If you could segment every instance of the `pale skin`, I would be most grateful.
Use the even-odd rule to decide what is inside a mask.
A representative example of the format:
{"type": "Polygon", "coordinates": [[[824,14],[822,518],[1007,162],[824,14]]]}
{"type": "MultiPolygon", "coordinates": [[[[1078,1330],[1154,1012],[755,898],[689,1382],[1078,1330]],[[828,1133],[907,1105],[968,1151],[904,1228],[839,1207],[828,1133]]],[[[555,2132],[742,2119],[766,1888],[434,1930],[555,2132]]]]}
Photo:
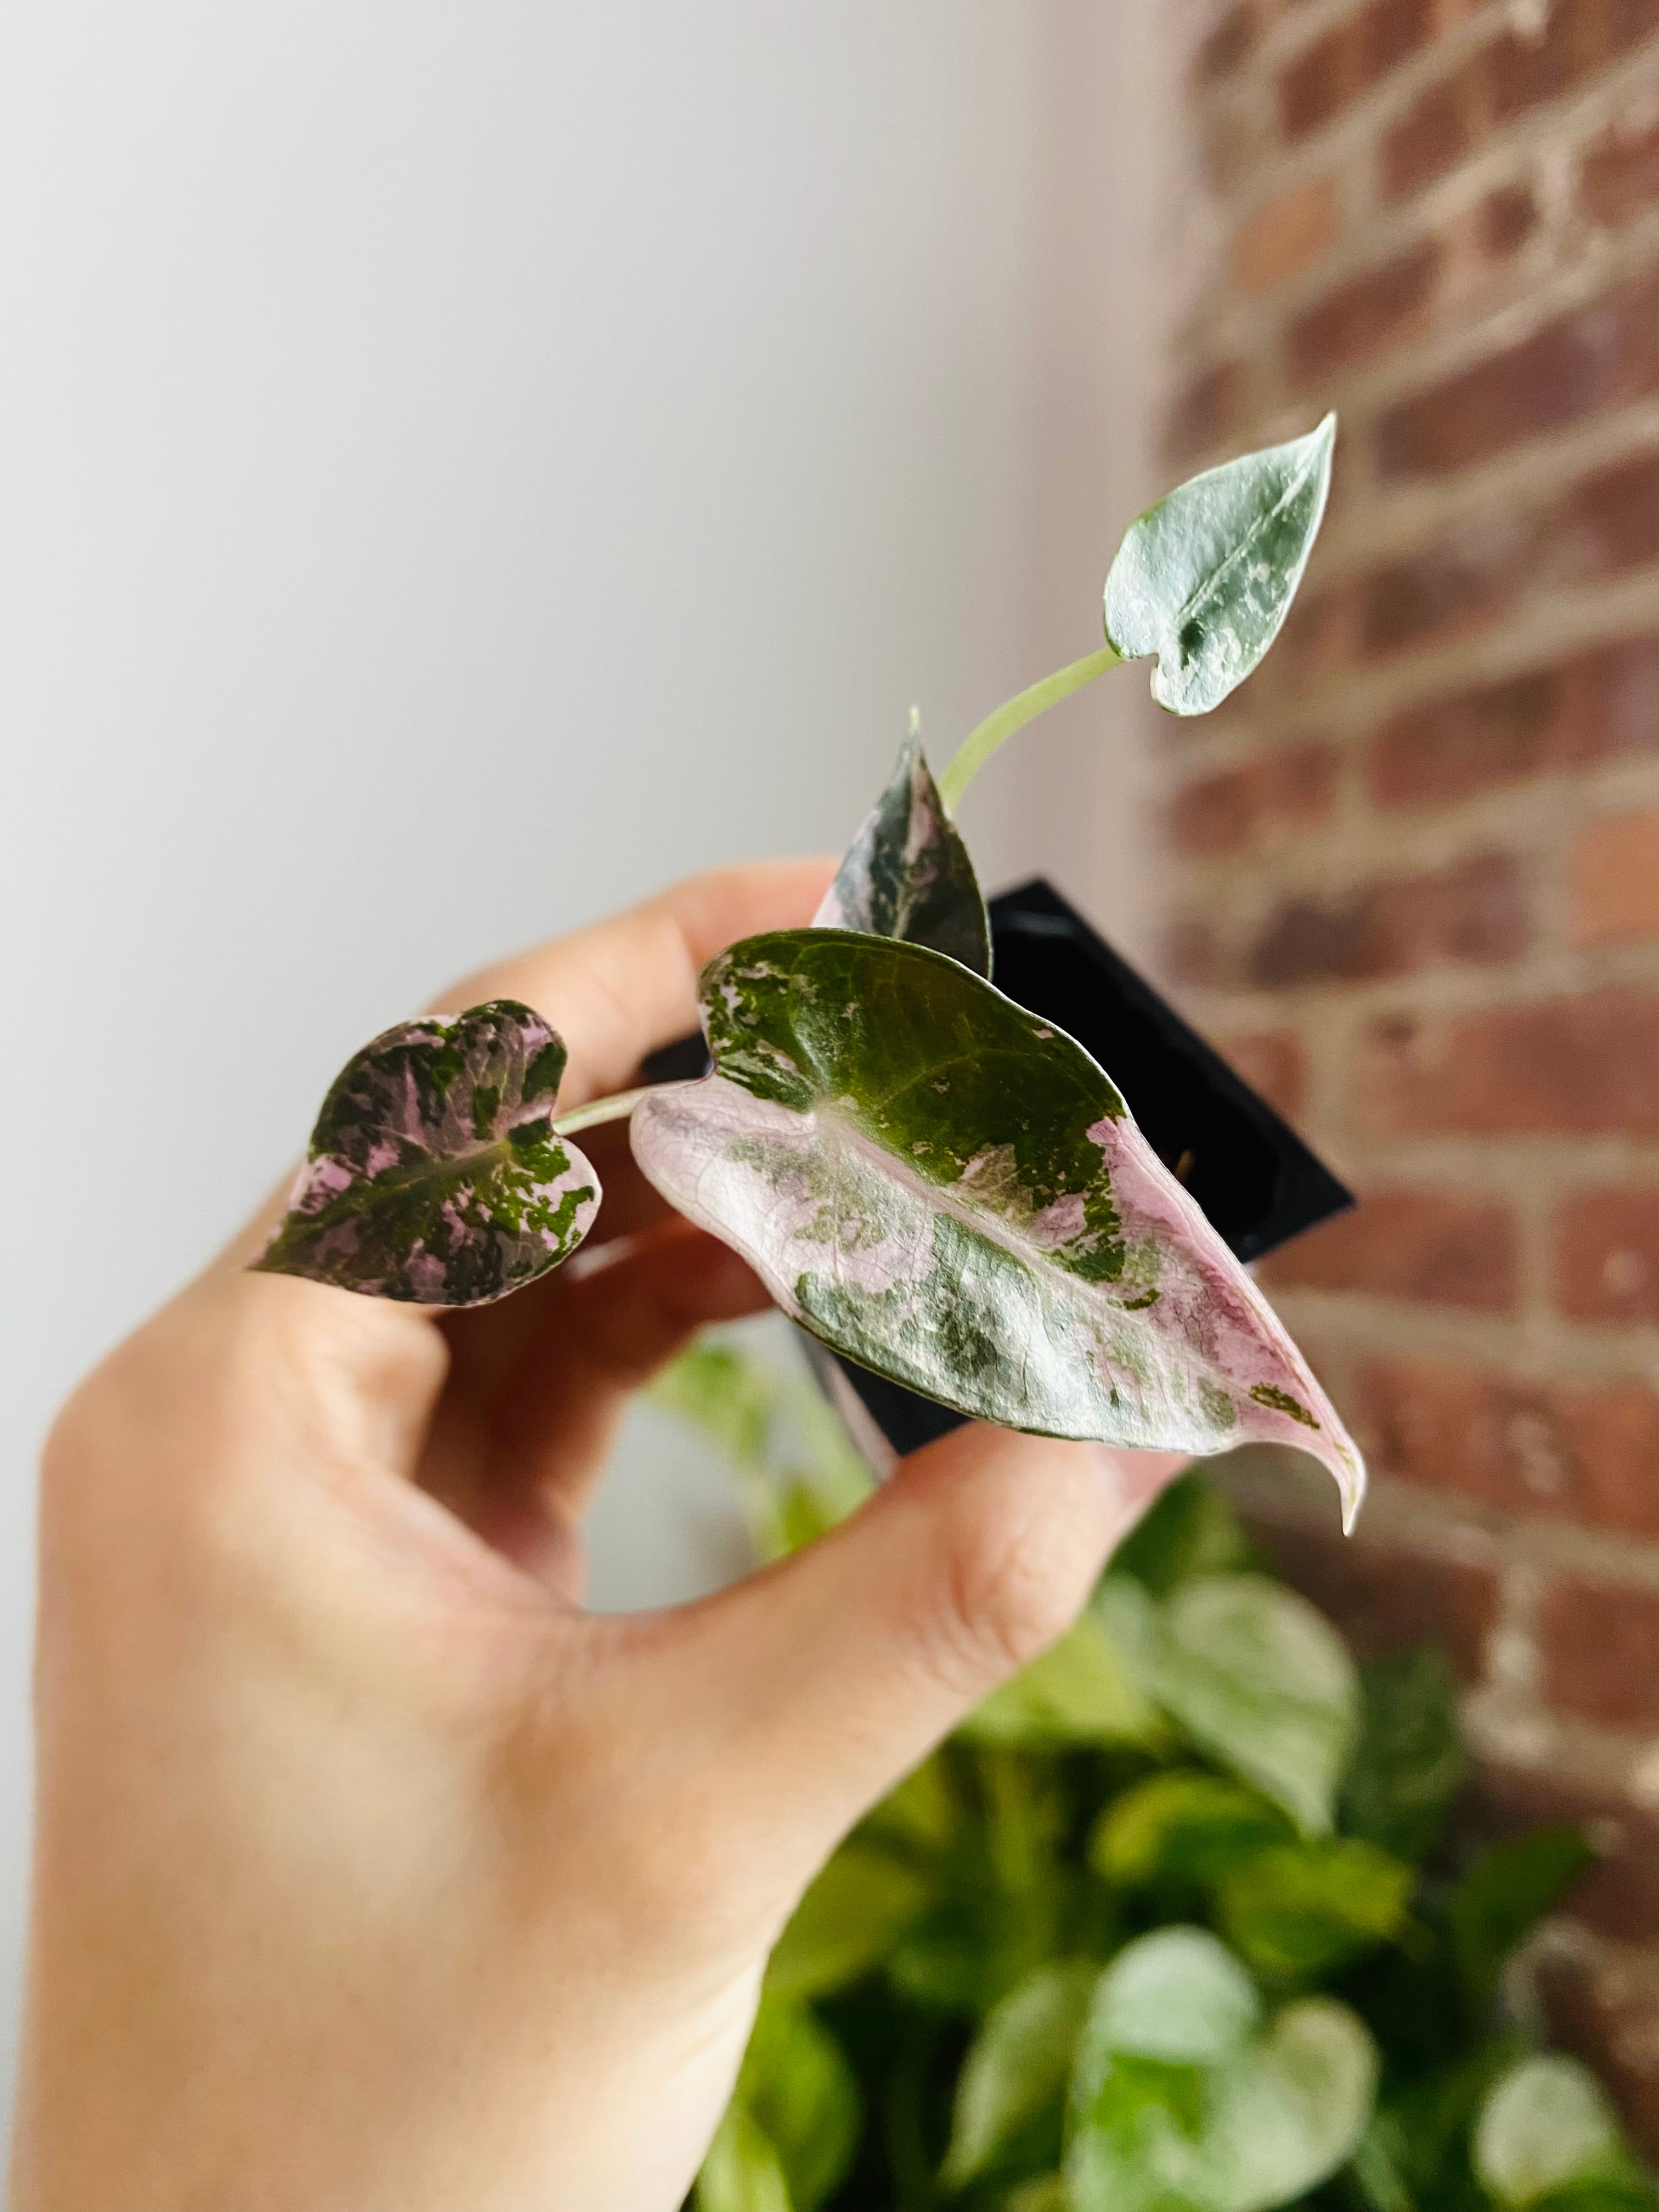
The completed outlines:
{"type": "MultiPolygon", "coordinates": [[[[98,1368],[60,1416],[43,1466],[37,1698],[39,1791],[29,1988],[11,2201],[27,2212],[676,2212],[730,2094],[770,1947],[805,1885],[848,1827],[994,1685],[1064,1630],[1109,1553],[1181,1462],[967,1427],[915,1456],[854,1518],[809,1549],[700,1603],[626,1619],[586,1613],[580,1523],[628,1397],[705,1323],[758,1310],[765,1295],[735,1255],[670,1216],[631,1171],[620,1127],[583,1138],[608,1190],[592,1246],[629,1239],[609,1266],[557,1274],[498,1307],[451,1319],[246,1268],[274,1210],[98,1368]]],[[[643,1054],[691,1026],[697,968],[738,936],[810,919],[830,870],[816,860],[723,872],[467,981],[441,1007],[511,994],[544,1012],[571,1048],[562,1106],[624,1086],[643,1054]]]]}

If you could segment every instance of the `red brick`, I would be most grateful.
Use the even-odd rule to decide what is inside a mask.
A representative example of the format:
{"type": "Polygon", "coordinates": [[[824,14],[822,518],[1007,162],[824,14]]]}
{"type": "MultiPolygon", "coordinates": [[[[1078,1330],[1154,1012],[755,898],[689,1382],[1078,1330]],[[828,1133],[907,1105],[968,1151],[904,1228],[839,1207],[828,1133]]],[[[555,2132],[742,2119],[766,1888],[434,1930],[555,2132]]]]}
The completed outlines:
{"type": "Polygon", "coordinates": [[[1497,39],[1481,56],[1491,113],[1499,123],[1566,93],[1598,68],[1602,52],[1595,7],[1578,0],[1559,0],[1550,7],[1536,35],[1514,31],[1497,39]]]}
{"type": "Polygon", "coordinates": [[[1638,43],[1659,32],[1659,0],[1601,0],[1599,27],[1601,58],[1605,62],[1617,58],[1638,43]]]}
{"type": "Polygon", "coordinates": [[[1334,181],[1327,176],[1285,191],[1259,207],[1234,236],[1231,258],[1235,278],[1241,289],[1257,297],[1271,293],[1325,253],[1334,241],[1339,229],[1334,181]]]}
{"type": "Polygon", "coordinates": [[[1426,90],[1382,137],[1378,155],[1381,190],[1385,199],[1394,201],[1407,197],[1456,166],[1473,148],[1478,131],[1477,108],[1478,82],[1473,69],[1466,66],[1426,90]]]}
{"type": "Polygon", "coordinates": [[[1259,42],[1263,26],[1256,0],[1239,0],[1228,9],[1200,46],[1194,62],[1194,75],[1202,82],[1213,82],[1237,70],[1249,58],[1259,42]]]}
{"type": "Polygon", "coordinates": [[[1274,1030],[1225,1040],[1217,1047],[1229,1064],[1289,1121],[1297,1122],[1302,1112],[1305,1089],[1305,1061],[1300,1041],[1292,1030],[1274,1030]]]}
{"type": "Polygon", "coordinates": [[[1659,1322],[1659,1190],[1640,1187],[1582,1191],[1565,1201],[1557,1218],[1554,1242],[1556,1299],[1561,1311],[1576,1319],[1613,1322],[1659,1322]]]}
{"type": "Polygon", "coordinates": [[[1545,1696],[1551,1707],[1611,1729],[1659,1730],[1659,1589],[1582,1575],[1562,1576],[1545,1595],[1538,1632],[1544,1667],[1545,1696]]]}
{"type": "Polygon", "coordinates": [[[1329,744],[1317,742],[1272,750],[1242,765],[1194,781],[1178,795],[1169,810],[1168,824],[1172,841],[1181,851],[1202,858],[1240,854],[1270,836],[1300,834],[1321,823],[1329,815],[1334,790],[1336,753],[1329,744]]]}
{"type": "Polygon", "coordinates": [[[1376,429],[1376,459],[1384,477],[1442,475],[1500,453],[1516,444],[1659,389],[1659,272],[1651,271],[1383,412],[1376,429]]]}
{"type": "Polygon", "coordinates": [[[1444,1649],[1462,1680],[1475,1682],[1484,1673],[1486,1644],[1497,1616],[1498,1596],[1497,1575],[1490,1567],[1435,1557],[1420,1550],[1405,1549],[1373,1539],[1363,1517],[1354,1538],[1252,1516],[1249,1529],[1278,1573],[1308,1596],[1338,1625],[1362,1659],[1378,1656],[1434,1644],[1444,1649]]]}
{"type": "Polygon", "coordinates": [[[1393,1134],[1463,1133],[1475,1135],[1601,1133],[1659,1137],[1659,996],[1634,989],[1608,988],[1581,996],[1494,1008],[1436,1020],[1403,1016],[1372,1024],[1354,1068],[1354,1109],[1370,1129],[1393,1134]]]}
{"type": "Polygon", "coordinates": [[[1557,2044],[1590,2063],[1612,2090],[1638,2147],[1650,2160],[1659,2159],[1659,1953],[1600,1952],[1590,1957],[1564,1951],[1541,1961],[1540,1988],[1557,2044]]]}
{"type": "Polygon", "coordinates": [[[1583,947],[1659,939],[1659,810],[1597,822],[1578,837],[1568,856],[1570,925],[1573,944],[1583,947]]]}
{"type": "Polygon", "coordinates": [[[1494,190],[1483,200],[1478,212],[1479,233],[1483,251],[1492,258],[1501,259],[1514,254],[1533,233],[1539,221],[1539,207],[1531,185],[1524,181],[1514,181],[1494,190]]]}
{"type": "Polygon", "coordinates": [[[1659,1817],[1617,1792],[1595,1790],[1538,1771],[1492,1766],[1481,1772],[1468,1808],[1473,1825],[1486,1833],[1515,1832],[1541,1825],[1577,1826],[1595,1846],[1600,1856],[1565,1903],[1564,1910],[1586,1925],[1616,1940],[1642,1943],[1659,1939],[1659,1817]]]}
{"type": "Polygon", "coordinates": [[[1324,676],[1341,673],[1351,662],[1354,641],[1355,593],[1346,583],[1311,591],[1304,589],[1295,599],[1272,653],[1254,680],[1258,700],[1270,691],[1303,690],[1324,676]]]}
{"type": "Polygon", "coordinates": [[[1359,75],[1364,84],[1373,84],[1427,42],[1434,29],[1431,0],[1373,0],[1358,18],[1359,75]]]}
{"type": "Polygon", "coordinates": [[[1358,980],[1408,972],[1449,962],[1504,963],[1522,949],[1529,934],[1527,898],[1518,864],[1508,854],[1480,854],[1433,872],[1376,882],[1340,899],[1292,897],[1280,905],[1248,956],[1249,980],[1268,989],[1321,981],[1358,980]]]}
{"type": "Polygon", "coordinates": [[[1598,647],[1563,663],[1444,698],[1416,703],[1384,727],[1371,749],[1368,774],[1373,799],[1384,807],[1452,800],[1538,775],[1565,770],[1627,750],[1659,748],[1659,638],[1644,638],[1598,647]]]}
{"type": "Polygon", "coordinates": [[[1347,281],[1322,297],[1291,324],[1286,337],[1286,355],[1291,374],[1304,381],[1322,377],[1375,354],[1416,328],[1434,291],[1441,267],[1442,250],[1437,241],[1424,239],[1389,261],[1347,281]]]}
{"type": "Polygon", "coordinates": [[[1573,580],[1601,580],[1659,558],[1659,454],[1643,451],[1587,476],[1566,497],[1551,523],[1550,536],[1566,553],[1555,565],[1573,580]]]}
{"type": "Polygon", "coordinates": [[[1386,653],[1474,627],[1509,605],[1536,561],[1540,533],[1535,520],[1504,511],[1484,519],[1459,522],[1443,540],[1372,574],[1360,587],[1358,623],[1362,647],[1369,653],[1386,653]]]}
{"type": "Polygon", "coordinates": [[[1659,119],[1640,129],[1614,125],[1584,152],[1580,172],[1580,203],[1592,220],[1606,228],[1617,228],[1659,203],[1659,119]]]}
{"type": "Polygon", "coordinates": [[[1272,1287],[1362,1292],[1403,1300],[1499,1312],[1511,1310],[1516,1296],[1516,1243],[1513,1221],[1506,1206],[1494,1201],[1432,1193],[1387,1188],[1367,1193],[1358,1206],[1297,1238],[1261,1263],[1261,1278],[1272,1287]]]}
{"type": "Polygon", "coordinates": [[[1350,26],[1344,24],[1318,40],[1297,56],[1280,75],[1276,92],[1280,127],[1287,139],[1295,139],[1310,133],[1334,116],[1350,98],[1357,56],[1350,26]]]}
{"type": "Polygon", "coordinates": [[[1361,1372],[1355,1428],[1377,1472],[1523,1516],[1546,1515],[1650,1539],[1659,1536],[1659,1395],[1638,1382],[1579,1386],[1545,1380],[1516,1381],[1460,1364],[1397,1359],[1374,1361],[1361,1372]]]}
{"type": "Polygon", "coordinates": [[[1230,358],[1207,366],[1192,377],[1171,406],[1165,431],[1165,449],[1172,458],[1182,460],[1214,447],[1235,430],[1243,413],[1246,374],[1242,362],[1230,358]]]}

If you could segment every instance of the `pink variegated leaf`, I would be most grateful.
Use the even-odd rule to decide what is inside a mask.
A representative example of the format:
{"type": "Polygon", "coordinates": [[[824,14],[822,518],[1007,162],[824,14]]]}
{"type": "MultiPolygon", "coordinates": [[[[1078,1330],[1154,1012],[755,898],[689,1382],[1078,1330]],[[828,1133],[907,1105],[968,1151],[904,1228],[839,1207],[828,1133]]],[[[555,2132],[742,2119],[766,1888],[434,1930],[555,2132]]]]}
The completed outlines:
{"type": "Polygon", "coordinates": [[[842,1355],[967,1414],[1025,1431],[1204,1455],[1265,1439],[1309,1450],[1332,1471],[1350,1518],[1363,1491],[1363,1465],[1331,1405],[1259,1290],[1139,1133],[1110,1079],[1075,1042],[1019,1007],[961,964],[923,947],[843,931],[780,932],[736,944],[703,971],[701,1001],[716,1072],[702,1082],[648,1095],[634,1112],[632,1145],[641,1170],[673,1205],[744,1253],[788,1313],[842,1355]]]}
{"type": "Polygon", "coordinates": [[[600,1204],[599,1180],[584,1155],[553,1129],[553,1110],[566,1060],[565,1045],[541,1017],[520,1002],[501,999],[472,1007],[454,1018],[427,1018],[388,1030],[349,1060],[326,1095],[287,1215],[257,1263],[258,1271],[293,1274],[367,1294],[441,1308],[471,1306],[496,1300],[557,1266],[585,1237],[600,1204]]]}

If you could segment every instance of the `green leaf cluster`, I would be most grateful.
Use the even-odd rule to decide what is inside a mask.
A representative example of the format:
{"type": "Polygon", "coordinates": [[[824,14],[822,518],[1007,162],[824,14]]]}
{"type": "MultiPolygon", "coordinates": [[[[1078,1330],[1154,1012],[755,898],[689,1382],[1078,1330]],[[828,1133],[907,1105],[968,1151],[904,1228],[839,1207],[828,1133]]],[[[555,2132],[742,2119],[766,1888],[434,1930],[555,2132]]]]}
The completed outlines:
{"type": "MultiPolygon", "coordinates": [[[[1590,1856],[1576,1833],[1548,1830],[1460,1856],[1447,1831],[1465,1768],[1450,1670],[1432,1650],[1358,1668],[1329,1623],[1264,1570],[1221,1492],[1192,1474],[1177,1482],[1123,1548],[1075,1628],[992,1698],[858,1826],[811,1886],[773,1955],[750,2057],[695,2196],[707,2212],[1260,2212],[1296,2203],[1340,2212],[1653,2212],[1659,2203],[1595,2080],[1573,2061],[1540,2052],[1505,1972],[1529,1931],[1568,1892],[1590,1856]]],[[[823,1434],[821,1462],[782,1419],[777,1386],[727,1341],[695,1352],[661,1395],[733,1444],[751,1486],[772,1453],[771,1487],[809,1491],[821,1525],[843,1507],[842,1465],[823,1434]]]]}

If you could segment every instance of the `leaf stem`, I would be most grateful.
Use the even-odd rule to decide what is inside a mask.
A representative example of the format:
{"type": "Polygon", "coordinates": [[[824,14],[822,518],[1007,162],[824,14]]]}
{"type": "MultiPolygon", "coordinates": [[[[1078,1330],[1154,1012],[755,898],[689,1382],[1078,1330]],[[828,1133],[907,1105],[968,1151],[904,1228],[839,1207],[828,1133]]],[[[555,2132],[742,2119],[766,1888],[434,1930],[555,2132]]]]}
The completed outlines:
{"type": "Polygon", "coordinates": [[[556,1136],[572,1134],[586,1128],[628,1117],[637,1103],[650,1095],[672,1088],[684,1087],[679,1083],[668,1083],[644,1085],[595,1100],[554,1118],[551,1127],[556,1136]]]}
{"type": "Polygon", "coordinates": [[[1121,654],[1109,644],[1097,652],[1054,672],[1003,703],[971,732],[939,778],[939,793],[948,811],[953,813],[975,775],[1010,736],[1049,708],[1088,684],[1120,662],[1121,654]]]}

